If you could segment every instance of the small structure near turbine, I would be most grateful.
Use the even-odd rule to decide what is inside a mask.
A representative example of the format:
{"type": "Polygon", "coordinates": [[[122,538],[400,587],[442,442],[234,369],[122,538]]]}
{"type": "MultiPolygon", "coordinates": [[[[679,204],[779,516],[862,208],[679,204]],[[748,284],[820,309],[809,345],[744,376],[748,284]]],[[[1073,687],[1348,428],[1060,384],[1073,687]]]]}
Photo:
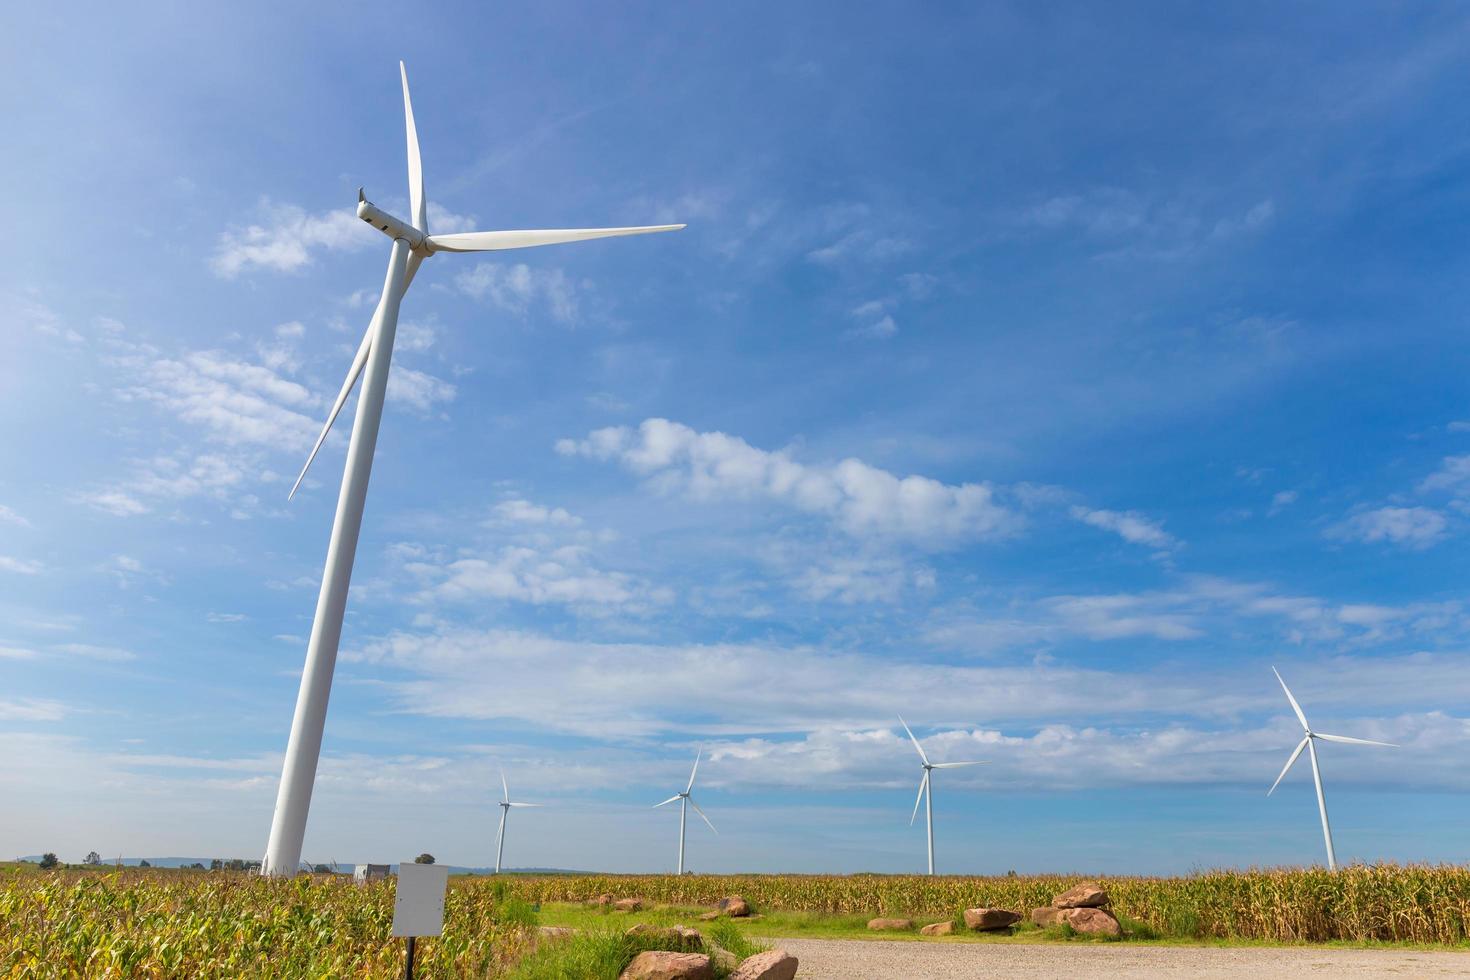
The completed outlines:
{"type": "Polygon", "coordinates": [[[677,801],[681,803],[680,816],[677,872],[681,876],[684,872],[685,838],[686,834],[687,807],[692,806],[698,815],[702,818],[714,833],[719,834],[706,815],[692,799],[691,794],[702,753],[701,749],[697,754],[685,791],[654,805],[654,809],[677,801]]]}
{"type": "Polygon", "coordinates": [[[511,802],[506,778],[503,771],[500,772],[504,794],[503,800],[499,804],[502,811],[500,818],[497,839],[497,852],[495,868],[495,873],[499,874],[501,869],[506,826],[509,809],[514,808],[530,808],[541,807],[542,804],[511,802]]]}
{"type": "Polygon", "coordinates": [[[928,859],[928,875],[935,875],[932,793],[931,773],[935,769],[956,768],[987,764],[987,761],[978,761],[935,763],[930,762],[920,743],[900,715],[900,721],[919,755],[921,762],[923,773],[911,820],[911,827],[915,821],[920,803],[925,802],[927,831],[928,859]]]}
{"type": "Polygon", "coordinates": [[[353,875],[354,883],[363,884],[385,880],[391,876],[391,866],[387,864],[360,864],[355,866],[353,875]]]}
{"type": "Polygon", "coordinates": [[[492,251],[682,229],[683,224],[636,227],[477,232],[430,235],[421,158],[404,65],[400,62],[407,137],[408,178],[411,220],[403,220],[370,203],[360,190],[356,216],[389,237],[393,244],[381,296],[372,319],[323,428],[290,494],[295,493],[360,375],[363,379],[295,710],[262,873],[279,876],[294,874],[299,862],[314,783],[351,576],[384,401],[401,300],[422,262],[437,253],[492,251]]]}
{"type": "Polygon", "coordinates": [[[1309,753],[1325,843],[1329,870],[1336,870],[1336,860],[1315,745],[1316,740],[1333,742],[1391,747],[1399,747],[1391,743],[1315,732],[1310,727],[1302,709],[1278,672],[1273,666],[1273,671],[1304,730],[1304,736],[1289,758],[1285,766],[1268,792],[1269,797],[1305,749],[1309,753]]]}

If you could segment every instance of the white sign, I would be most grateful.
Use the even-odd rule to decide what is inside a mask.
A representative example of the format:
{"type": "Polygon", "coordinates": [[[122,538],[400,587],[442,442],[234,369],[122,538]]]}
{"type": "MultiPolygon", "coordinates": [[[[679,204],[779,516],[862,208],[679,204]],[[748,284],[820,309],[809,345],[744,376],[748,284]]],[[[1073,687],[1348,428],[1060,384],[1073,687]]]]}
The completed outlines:
{"type": "Polygon", "coordinates": [[[391,935],[395,937],[420,936],[439,936],[442,930],[445,893],[447,886],[448,866],[405,863],[400,864],[397,882],[391,935]]]}

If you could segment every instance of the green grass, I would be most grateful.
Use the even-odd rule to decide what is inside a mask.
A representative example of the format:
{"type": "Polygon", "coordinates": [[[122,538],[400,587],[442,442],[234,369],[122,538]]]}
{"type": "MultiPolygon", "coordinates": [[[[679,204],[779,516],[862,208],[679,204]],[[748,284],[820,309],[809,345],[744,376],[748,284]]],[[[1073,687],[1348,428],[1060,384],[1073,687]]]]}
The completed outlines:
{"type": "MultiPolygon", "coordinates": [[[[544,924],[572,925],[579,930],[575,935],[543,942],[507,974],[508,980],[615,980],[639,952],[667,948],[656,936],[627,936],[627,929],[640,922],[663,926],[685,924],[694,917],[658,913],[672,910],[656,910],[650,913],[633,916],[625,914],[544,916],[555,920],[544,924]]],[[[711,952],[711,943],[722,947],[741,960],[766,948],[746,935],[729,920],[696,923],[703,938],[705,952],[711,952]]],[[[716,963],[715,972],[718,978],[728,977],[730,971],[716,963]]],[[[576,906],[577,911],[588,911],[576,906]]]]}

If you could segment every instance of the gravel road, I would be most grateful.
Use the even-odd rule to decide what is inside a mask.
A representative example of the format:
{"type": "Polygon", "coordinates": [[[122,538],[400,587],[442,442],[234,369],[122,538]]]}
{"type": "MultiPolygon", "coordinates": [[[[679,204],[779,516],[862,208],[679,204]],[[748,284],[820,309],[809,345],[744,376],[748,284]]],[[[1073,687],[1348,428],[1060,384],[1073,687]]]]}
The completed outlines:
{"type": "Polygon", "coordinates": [[[766,939],[768,944],[787,950],[799,958],[798,980],[1033,980],[1093,976],[1119,980],[1273,980],[1387,978],[1414,980],[1421,978],[1470,977],[1470,953],[1298,948],[1151,947],[1122,945],[978,944],[844,940],[766,939]]]}

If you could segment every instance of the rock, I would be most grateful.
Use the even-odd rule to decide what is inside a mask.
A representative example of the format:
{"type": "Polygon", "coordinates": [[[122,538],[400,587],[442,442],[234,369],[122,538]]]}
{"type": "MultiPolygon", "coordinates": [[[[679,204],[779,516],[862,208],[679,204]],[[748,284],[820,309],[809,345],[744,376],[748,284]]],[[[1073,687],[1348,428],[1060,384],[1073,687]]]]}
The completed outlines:
{"type": "Polygon", "coordinates": [[[720,899],[717,905],[718,910],[732,917],[745,917],[750,915],[751,909],[747,902],[737,894],[720,899]]]}
{"type": "Polygon", "coordinates": [[[899,931],[910,930],[914,928],[914,923],[912,919],[898,918],[880,918],[871,919],[867,925],[868,930],[879,931],[899,931]]]}
{"type": "Polygon", "coordinates": [[[931,923],[925,926],[920,929],[920,934],[926,936],[944,936],[951,935],[954,930],[954,923],[950,921],[931,923]]]}
{"type": "Polygon", "coordinates": [[[692,952],[699,951],[703,945],[703,937],[698,931],[681,925],[667,927],[663,927],[648,923],[640,923],[629,928],[625,934],[631,937],[640,937],[649,939],[668,949],[692,952]]]}
{"type": "Polygon", "coordinates": [[[599,906],[609,906],[613,904],[614,900],[611,894],[604,893],[592,900],[591,904],[599,906]]]}
{"type": "Polygon", "coordinates": [[[702,921],[712,921],[720,918],[722,914],[718,909],[701,914],[698,918],[702,921]]]}
{"type": "Polygon", "coordinates": [[[796,957],[783,950],[776,949],[755,954],[745,959],[731,976],[730,980],[793,980],[797,973],[798,961],[796,957]]]}
{"type": "Polygon", "coordinates": [[[1031,914],[1031,921],[1036,925],[1044,928],[1058,925],[1063,921],[1066,910],[1056,908],[1051,906],[1034,909],[1031,914]]]}
{"type": "Polygon", "coordinates": [[[1064,921],[1079,933],[1097,935],[1120,936],[1122,931],[1118,920],[1109,912],[1103,909],[1090,907],[1083,907],[1064,911],[1064,921]]]}
{"type": "Polygon", "coordinates": [[[1021,914],[1009,910],[993,908],[973,908],[964,910],[964,920],[968,928],[979,931],[989,931],[1007,928],[1013,925],[1021,919],[1021,914]]]}
{"type": "Polygon", "coordinates": [[[658,951],[646,951],[638,954],[620,976],[620,980],[714,980],[715,974],[710,958],[704,954],[658,951]]]}
{"type": "Polygon", "coordinates": [[[633,912],[640,911],[643,907],[642,902],[636,898],[624,898],[613,903],[613,910],[623,912],[633,912]]]}
{"type": "Polygon", "coordinates": [[[548,926],[543,925],[537,928],[537,941],[554,941],[563,940],[575,935],[576,930],[570,927],[548,926]]]}
{"type": "Polygon", "coordinates": [[[1052,904],[1055,908],[1062,909],[1087,908],[1098,908],[1107,906],[1109,901],[1107,893],[1100,884],[1093,882],[1083,882],[1055,897],[1052,904]]]}
{"type": "Polygon", "coordinates": [[[740,962],[738,957],[715,942],[705,942],[705,949],[715,967],[727,973],[735,972],[740,962]]]}

